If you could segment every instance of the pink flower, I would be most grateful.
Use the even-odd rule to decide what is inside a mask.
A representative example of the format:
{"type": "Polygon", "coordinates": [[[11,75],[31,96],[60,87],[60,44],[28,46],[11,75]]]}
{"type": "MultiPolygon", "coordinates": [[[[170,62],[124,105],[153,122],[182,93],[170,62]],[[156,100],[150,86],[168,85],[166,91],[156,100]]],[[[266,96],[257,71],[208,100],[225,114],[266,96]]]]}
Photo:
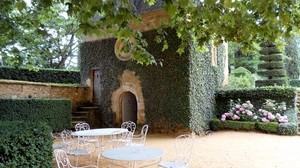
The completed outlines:
{"type": "Polygon", "coordinates": [[[236,105],[235,108],[238,109],[242,106],[239,105],[236,105]]]}
{"type": "Polygon", "coordinates": [[[261,119],[263,123],[264,122],[269,122],[269,120],[264,117],[264,118],[261,119]]]}
{"type": "Polygon", "coordinates": [[[267,102],[267,106],[273,107],[273,103],[271,102],[267,102]]]}
{"type": "Polygon", "coordinates": [[[287,116],[283,116],[279,117],[279,122],[282,123],[287,123],[288,121],[288,120],[287,116]]]}
{"type": "Polygon", "coordinates": [[[275,118],[276,117],[272,114],[268,114],[267,118],[270,120],[274,120],[275,118]]]}
{"type": "Polygon", "coordinates": [[[222,116],[221,121],[226,121],[226,118],[223,118],[222,116]]]}
{"type": "Polygon", "coordinates": [[[252,116],[253,114],[251,111],[247,110],[246,112],[248,116],[252,116]]]}
{"type": "Polygon", "coordinates": [[[239,120],[241,118],[239,116],[235,115],[233,115],[232,119],[235,120],[239,120]]]}
{"type": "Polygon", "coordinates": [[[268,112],[266,111],[262,113],[264,114],[262,115],[267,116],[268,114],[268,112]]]}

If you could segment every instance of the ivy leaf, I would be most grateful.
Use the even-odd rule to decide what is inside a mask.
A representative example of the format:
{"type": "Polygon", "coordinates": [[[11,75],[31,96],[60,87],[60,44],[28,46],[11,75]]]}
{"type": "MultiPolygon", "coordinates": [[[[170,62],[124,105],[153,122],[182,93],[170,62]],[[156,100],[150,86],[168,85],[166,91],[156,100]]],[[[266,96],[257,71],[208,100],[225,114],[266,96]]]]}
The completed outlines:
{"type": "Polygon", "coordinates": [[[21,12],[22,10],[26,8],[26,3],[23,1],[18,1],[16,4],[17,9],[21,12]]]}
{"type": "Polygon", "coordinates": [[[165,9],[167,13],[171,16],[174,16],[176,14],[177,10],[177,6],[173,4],[166,4],[165,9]]]}

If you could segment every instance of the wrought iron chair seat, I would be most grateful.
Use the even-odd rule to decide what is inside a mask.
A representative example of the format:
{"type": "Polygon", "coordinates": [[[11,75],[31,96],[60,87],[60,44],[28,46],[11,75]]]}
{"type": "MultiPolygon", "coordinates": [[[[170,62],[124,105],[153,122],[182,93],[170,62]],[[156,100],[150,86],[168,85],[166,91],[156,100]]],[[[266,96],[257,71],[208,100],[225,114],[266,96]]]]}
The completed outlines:
{"type": "Polygon", "coordinates": [[[60,149],[55,149],[54,152],[55,158],[57,163],[57,167],[60,168],[97,168],[97,166],[95,165],[89,165],[78,167],[71,165],[71,164],[66,152],[64,150],[60,149]]]}

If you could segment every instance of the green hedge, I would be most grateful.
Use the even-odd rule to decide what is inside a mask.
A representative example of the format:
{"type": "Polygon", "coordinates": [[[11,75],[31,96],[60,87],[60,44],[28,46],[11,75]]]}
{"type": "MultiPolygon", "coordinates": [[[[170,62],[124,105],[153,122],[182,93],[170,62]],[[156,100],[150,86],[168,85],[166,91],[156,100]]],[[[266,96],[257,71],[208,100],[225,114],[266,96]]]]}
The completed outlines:
{"type": "Polygon", "coordinates": [[[54,131],[60,131],[66,128],[70,128],[71,124],[71,100],[65,99],[0,99],[0,121],[8,120],[11,121],[18,120],[27,121],[31,121],[35,122],[40,121],[46,122],[52,129],[54,131]]]}
{"type": "Polygon", "coordinates": [[[255,82],[255,86],[257,87],[272,86],[288,86],[288,80],[285,78],[281,78],[283,79],[276,79],[260,80],[256,80],[255,82]]]}
{"type": "Polygon", "coordinates": [[[300,80],[298,79],[293,79],[289,81],[289,85],[293,87],[300,87],[300,80]]]}
{"type": "Polygon", "coordinates": [[[219,119],[211,119],[210,122],[210,126],[211,130],[215,131],[227,129],[236,130],[245,130],[252,131],[256,129],[255,124],[255,122],[245,122],[231,121],[229,120],[224,122],[219,119]]]}
{"type": "Polygon", "coordinates": [[[19,69],[6,67],[0,67],[0,79],[16,80],[29,81],[35,82],[56,83],[61,83],[76,84],[80,83],[80,71],[61,70],[51,69],[41,69],[38,71],[33,71],[28,69],[22,68],[19,69]]]}
{"type": "Polygon", "coordinates": [[[16,167],[29,168],[37,167],[52,168],[52,142],[50,134],[51,130],[50,130],[49,126],[44,123],[40,122],[31,122],[9,121],[0,121],[0,167],[7,168],[18,168],[16,167]]]}
{"type": "Polygon", "coordinates": [[[273,79],[277,77],[285,77],[286,75],[285,70],[281,69],[275,69],[271,70],[263,70],[257,71],[257,74],[262,77],[272,77],[273,79]]]}
{"type": "Polygon", "coordinates": [[[288,123],[280,124],[276,122],[269,122],[265,123],[261,122],[241,121],[231,121],[233,120],[222,121],[219,119],[211,119],[210,122],[210,126],[211,130],[215,131],[222,130],[236,130],[255,131],[261,131],[263,132],[276,134],[283,135],[297,135],[297,129],[298,127],[293,123],[288,123]]]}
{"type": "Polygon", "coordinates": [[[282,62],[282,61],[278,62],[274,62],[262,63],[258,64],[258,69],[283,69],[284,67],[283,63],[282,62]]]}

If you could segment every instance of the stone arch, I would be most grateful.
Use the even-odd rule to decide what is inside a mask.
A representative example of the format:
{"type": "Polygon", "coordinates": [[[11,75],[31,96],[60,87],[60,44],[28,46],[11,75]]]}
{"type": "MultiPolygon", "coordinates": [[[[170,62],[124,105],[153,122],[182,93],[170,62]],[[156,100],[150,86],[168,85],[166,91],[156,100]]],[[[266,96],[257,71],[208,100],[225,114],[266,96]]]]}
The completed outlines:
{"type": "Polygon", "coordinates": [[[142,93],[142,89],[140,84],[141,82],[139,77],[135,75],[135,72],[127,70],[124,70],[123,74],[119,77],[120,85],[120,87],[112,93],[112,99],[111,97],[112,106],[111,104],[112,110],[112,111],[116,113],[116,121],[115,119],[116,124],[120,125],[122,122],[122,107],[121,103],[122,99],[122,94],[126,92],[130,92],[134,95],[135,95],[137,103],[137,124],[144,124],[145,122],[145,112],[144,101],[142,93]]]}

